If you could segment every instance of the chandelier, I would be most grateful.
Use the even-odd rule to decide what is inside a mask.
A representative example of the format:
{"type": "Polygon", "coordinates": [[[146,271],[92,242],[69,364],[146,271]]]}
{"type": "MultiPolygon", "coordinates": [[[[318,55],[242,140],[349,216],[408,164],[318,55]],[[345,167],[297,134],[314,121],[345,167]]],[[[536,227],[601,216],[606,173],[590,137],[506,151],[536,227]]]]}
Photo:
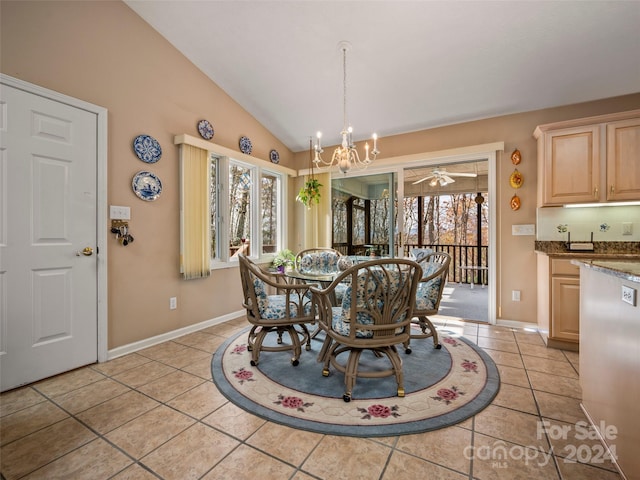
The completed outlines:
{"type": "Polygon", "coordinates": [[[373,143],[373,147],[370,158],[369,144],[365,142],[365,158],[361,160],[352,138],[353,128],[348,124],[347,113],[347,89],[346,66],[346,56],[347,52],[350,48],[350,43],[342,41],[339,45],[343,55],[343,128],[341,132],[342,140],[341,145],[336,148],[333,154],[330,162],[324,161],[321,156],[324,151],[321,145],[321,141],[322,133],[318,131],[316,144],[314,148],[315,152],[314,164],[318,169],[329,168],[336,166],[345,174],[352,169],[364,169],[375,160],[377,156],[380,152],[377,148],[377,133],[372,135],[373,143]]]}

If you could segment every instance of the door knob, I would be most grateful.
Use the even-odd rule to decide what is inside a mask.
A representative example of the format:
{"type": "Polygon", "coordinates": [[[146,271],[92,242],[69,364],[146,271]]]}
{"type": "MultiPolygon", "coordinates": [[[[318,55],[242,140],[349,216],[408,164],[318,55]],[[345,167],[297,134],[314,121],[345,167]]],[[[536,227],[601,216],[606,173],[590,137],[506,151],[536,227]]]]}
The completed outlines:
{"type": "Polygon", "coordinates": [[[81,251],[76,252],[76,256],[80,256],[81,254],[87,256],[91,256],[93,253],[93,249],[90,247],[86,247],[81,251]]]}

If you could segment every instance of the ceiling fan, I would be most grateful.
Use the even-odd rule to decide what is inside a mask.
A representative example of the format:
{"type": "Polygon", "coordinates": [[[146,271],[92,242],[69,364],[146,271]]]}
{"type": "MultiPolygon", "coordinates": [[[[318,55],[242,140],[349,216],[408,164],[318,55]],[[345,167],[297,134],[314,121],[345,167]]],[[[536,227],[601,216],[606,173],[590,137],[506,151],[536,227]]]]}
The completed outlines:
{"type": "Polygon", "coordinates": [[[425,177],[413,182],[414,185],[429,180],[431,180],[428,185],[433,186],[440,184],[440,186],[444,186],[455,182],[455,179],[451,177],[477,177],[477,173],[462,173],[448,172],[444,169],[436,168],[430,174],[425,177]]]}

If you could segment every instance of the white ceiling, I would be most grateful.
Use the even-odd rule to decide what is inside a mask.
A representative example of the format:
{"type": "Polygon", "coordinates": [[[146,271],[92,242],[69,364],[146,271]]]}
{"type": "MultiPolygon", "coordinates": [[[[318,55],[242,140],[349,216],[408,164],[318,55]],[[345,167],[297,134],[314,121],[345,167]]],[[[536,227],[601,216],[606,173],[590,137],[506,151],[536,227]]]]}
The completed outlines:
{"type": "MultiPolygon", "coordinates": [[[[343,121],[342,104],[342,59],[338,44],[345,39],[352,45],[347,57],[348,119],[354,129],[354,140],[363,140],[376,131],[380,137],[456,123],[640,92],[640,1],[361,1],[227,1],[125,0],[127,4],[293,151],[307,150],[310,136],[321,129],[325,146],[338,143],[343,121]]],[[[384,157],[384,139],[378,143],[384,157]]]]}

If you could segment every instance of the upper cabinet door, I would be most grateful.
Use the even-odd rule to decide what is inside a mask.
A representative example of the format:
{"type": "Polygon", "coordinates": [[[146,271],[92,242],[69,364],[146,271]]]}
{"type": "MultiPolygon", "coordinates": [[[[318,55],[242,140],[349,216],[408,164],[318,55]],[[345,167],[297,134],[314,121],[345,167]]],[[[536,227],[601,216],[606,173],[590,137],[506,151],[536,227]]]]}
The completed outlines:
{"type": "Polygon", "coordinates": [[[543,182],[543,205],[559,205],[571,203],[592,202],[598,201],[600,197],[600,127],[596,125],[578,127],[545,132],[544,137],[544,177],[539,180],[543,182]]]}
{"type": "Polygon", "coordinates": [[[607,201],[630,200],[640,200],[640,118],[635,118],[606,124],[607,132],[607,176],[606,197],[607,201]]]}

